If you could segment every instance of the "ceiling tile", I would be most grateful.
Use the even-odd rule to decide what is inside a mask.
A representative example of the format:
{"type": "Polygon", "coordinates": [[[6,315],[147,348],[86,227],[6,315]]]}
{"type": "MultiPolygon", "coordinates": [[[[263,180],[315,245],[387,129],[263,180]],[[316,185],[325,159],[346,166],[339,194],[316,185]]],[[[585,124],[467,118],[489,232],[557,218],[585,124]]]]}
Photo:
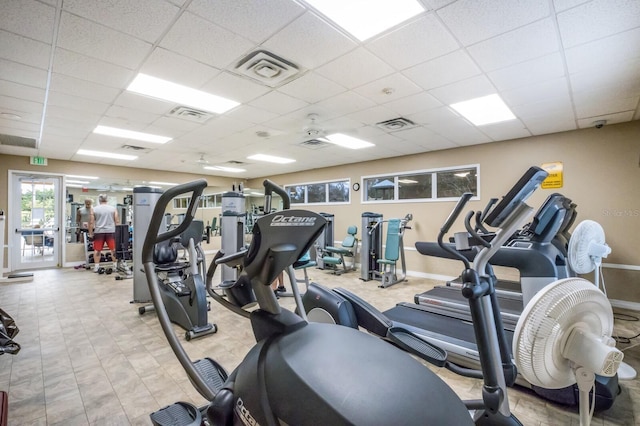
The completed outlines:
{"type": "Polygon", "coordinates": [[[161,133],[165,131],[172,135],[181,134],[194,130],[200,127],[202,125],[200,123],[194,122],[188,120],[177,118],[163,116],[152,122],[154,128],[158,129],[161,133]]]}
{"type": "Polygon", "coordinates": [[[403,141],[397,145],[401,146],[412,144],[418,147],[425,148],[428,150],[432,150],[447,149],[456,147],[457,145],[443,136],[439,135],[428,129],[423,127],[418,127],[416,128],[395,132],[394,131],[394,136],[400,137],[403,141]]]}
{"type": "Polygon", "coordinates": [[[383,106],[375,106],[348,115],[347,117],[351,119],[359,122],[364,124],[373,125],[376,123],[399,117],[398,114],[392,110],[383,106]]]}
{"type": "Polygon", "coordinates": [[[0,118],[0,128],[7,129],[12,129],[7,132],[0,132],[1,133],[5,133],[14,134],[13,131],[17,130],[30,132],[33,133],[38,134],[40,130],[39,122],[27,122],[21,119],[19,120],[14,120],[4,119],[0,118]]]}
{"type": "Polygon", "coordinates": [[[4,110],[9,110],[21,112],[36,113],[42,112],[43,107],[43,103],[39,102],[30,101],[22,99],[0,95],[0,107],[4,110]]]}
{"type": "Polygon", "coordinates": [[[246,122],[254,124],[263,123],[273,119],[278,116],[278,114],[267,110],[249,105],[243,104],[226,113],[225,116],[238,120],[246,121],[246,122]]]}
{"type": "Polygon", "coordinates": [[[640,59],[624,62],[617,62],[594,69],[587,70],[569,75],[572,88],[576,93],[598,89],[610,91],[613,93],[627,93],[636,94],[640,88],[640,78],[638,78],[638,70],[640,70],[640,59]]]}
{"type": "Polygon", "coordinates": [[[403,71],[403,74],[420,86],[427,90],[442,86],[477,75],[480,71],[468,54],[461,50],[454,52],[430,61],[426,62],[403,71]]]}
{"type": "Polygon", "coordinates": [[[432,96],[440,101],[444,104],[450,105],[450,104],[489,95],[497,93],[495,88],[485,75],[479,75],[474,77],[431,90],[429,92],[432,96]]]}
{"type": "Polygon", "coordinates": [[[344,87],[314,72],[307,72],[306,74],[286,84],[278,89],[278,91],[298,98],[310,103],[315,103],[346,91],[344,87]]]}
{"type": "Polygon", "coordinates": [[[504,102],[512,107],[523,104],[532,103],[542,99],[563,96],[567,99],[569,98],[569,84],[565,77],[558,78],[524,86],[519,87],[501,92],[500,94],[504,102]]]}
{"type": "MultiPolygon", "coordinates": [[[[137,109],[132,109],[117,105],[113,105],[105,112],[105,117],[111,120],[118,120],[122,122],[124,127],[128,129],[140,131],[145,127],[160,118],[160,115],[137,109]]],[[[106,121],[99,124],[120,127],[114,124],[109,124],[106,121]]],[[[114,123],[114,121],[109,122],[114,123]]]]}
{"type": "Polygon", "coordinates": [[[4,80],[26,85],[31,87],[46,88],[47,74],[45,70],[21,64],[11,61],[0,59],[0,78],[4,80]]]}
{"type": "Polygon", "coordinates": [[[558,95],[545,98],[534,98],[530,102],[510,107],[512,111],[517,117],[525,119],[531,117],[545,117],[554,116],[562,114],[569,114],[573,115],[573,106],[570,98],[567,93],[563,95],[558,95]]]}
{"type": "Polygon", "coordinates": [[[586,118],[578,120],[578,128],[588,128],[594,126],[593,122],[597,120],[607,120],[607,124],[612,124],[630,121],[634,115],[634,111],[624,111],[626,112],[611,113],[595,117],[586,118]]]}
{"type": "Polygon", "coordinates": [[[117,98],[114,103],[115,104],[125,107],[162,115],[166,114],[172,110],[177,105],[173,103],[137,94],[131,92],[123,91],[117,98]]]}
{"type": "Polygon", "coordinates": [[[350,89],[360,86],[394,72],[393,68],[371,53],[360,47],[334,60],[323,66],[319,67],[316,71],[320,74],[334,81],[340,81],[340,84],[350,89]]]}
{"type": "Polygon", "coordinates": [[[151,44],[71,14],[63,12],[58,37],[58,46],[82,54],[98,59],[116,64],[127,68],[134,69],[138,67],[151,50],[151,44]]]}
{"type": "Polygon", "coordinates": [[[412,114],[425,110],[442,106],[442,103],[427,92],[423,92],[393,101],[385,103],[384,106],[396,112],[401,116],[404,116],[412,114]]]}
{"type": "Polygon", "coordinates": [[[2,12],[0,15],[0,28],[4,30],[49,44],[51,44],[53,31],[54,22],[55,8],[33,0],[22,0],[18,1],[2,1],[2,12]]]}
{"type": "Polygon", "coordinates": [[[491,71],[558,51],[560,46],[556,29],[551,18],[538,21],[468,47],[468,51],[472,57],[484,71],[491,71]]]}
{"type": "Polygon", "coordinates": [[[354,89],[355,92],[372,100],[377,103],[385,103],[404,98],[408,96],[420,93],[422,89],[406,77],[399,73],[395,73],[354,89]]]}
{"type": "Polygon", "coordinates": [[[0,30],[0,55],[3,59],[43,69],[48,69],[51,46],[47,44],[33,40],[4,31],[0,30]]]}
{"type": "Polygon", "coordinates": [[[485,125],[478,127],[478,130],[485,134],[495,141],[524,138],[532,135],[520,120],[516,119],[498,123],[485,125]]]}
{"type": "Polygon", "coordinates": [[[491,139],[465,120],[461,118],[456,118],[449,120],[436,122],[425,126],[427,128],[451,141],[455,144],[460,145],[470,145],[490,142],[491,139]]]}
{"type": "Polygon", "coordinates": [[[245,78],[239,77],[228,72],[221,72],[203,86],[201,90],[231,99],[237,102],[245,103],[257,98],[270,91],[271,88],[249,81],[245,78]]]}
{"type": "Polygon", "coordinates": [[[571,8],[572,8],[580,4],[585,3],[593,0],[553,0],[554,7],[557,13],[558,12],[571,8]]]}
{"type": "Polygon", "coordinates": [[[98,124],[102,116],[103,115],[94,113],[84,110],[72,109],[65,106],[52,105],[49,103],[47,107],[46,115],[47,119],[52,119],[59,118],[68,120],[88,123],[89,126],[94,127],[98,124]]]}
{"type": "Polygon", "coordinates": [[[594,68],[606,68],[617,64],[621,62],[625,62],[636,59],[640,59],[640,28],[638,28],[568,49],[565,52],[566,61],[569,72],[573,73],[594,68]]]}
{"type": "Polygon", "coordinates": [[[32,87],[4,80],[0,80],[0,93],[6,96],[44,104],[45,96],[45,90],[41,88],[32,87]]]}
{"type": "Polygon", "coordinates": [[[263,43],[264,47],[292,62],[307,68],[314,68],[330,61],[357,47],[356,43],[312,13],[307,12],[263,43]]]}
{"type": "Polygon", "coordinates": [[[56,106],[97,114],[103,114],[108,108],[110,104],[89,99],[83,98],[60,92],[49,92],[47,107],[56,106]]]}
{"type": "Polygon", "coordinates": [[[133,77],[133,72],[129,69],[107,62],[57,47],[54,57],[53,69],[54,73],[65,75],[111,87],[120,88],[128,84],[133,77]]]}
{"type": "Polygon", "coordinates": [[[99,23],[105,26],[150,42],[156,42],[176,16],[180,9],[162,0],[138,0],[134,1],[124,0],[95,1],[77,0],[65,0],[63,5],[64,9],[74,14],[99,23]]]}
{"type": "Polygon", "coordinates": [[[211,66],[219,68],[225,68],[250,50],[255,45],[248,40],[223,28],[190,13],[184,13],[160,42],[160,46],[189,57],[211,66]]]}
{"type": "Polygon", "coordinates": [[[554,120],[550,120],[546,117],[540,117],[522,118],[522,120],[533,135],[539,135],[563,132],[577,129],[576,121],[572,114],[567,114],[563,116],[554,116],[554,120]]]}
{"type": "MultiPolygon", "coordinates": [[[[459,122],[460,118],[451,108],[444,106],[421,111],[407,116],[409,119],[421,125],[430,125],[438,123],[445,123],[448,121],[459,122]]],[[[469,123],[464,122],[465,126],[469,123]]]]}
{"type": "Polygon", "coordinates": [[[434,14],[426,14],[418,19],[378,38],[373,39],[364,45],[370,50],[399,71],[453,51],[459,49],[459,44],[434,14]]]}
{"type": "Polygon", "coordinates": [[[212,2],[208,0],[194,0],[189,6],[188,10],[216,24],[257,43],[264,41],[270,35],[286,25],[305,11],[301,6],[289,0],[270,0],[266,2],[262,0],[219,0],[212,2]]]}
{"type": "Polygon", "coordinates": [[[51,83],[50,90],[54,92],[58,92],[100,101],[107,103],[113,102],[119,94],[120,90],[115,88],[106,86],[88,81],[65,75],[54,73],[51,78],[51,83]]]}
{"type": "Polygon", "coordinates": [[[457,38],[466,46],[487,39],[549,16],[549,0],[460,0],[441,9],[436,12],[457,38]]]}
{"type": "Polygon", "coordinates": [[[541,82],[547,80],[554,80],[561,76],[565,75],[564,63],[559,53],[554,53],[543,57],[528,61],[488,73],[489,77],[499,90],[507,90],[541,82]]]}
{"type": "Polygon", "coordinates": [[[328,119],[337,117],[343,115],[347,115],[371,107],[375,104],[368,99],[354,92],[345,92],[325,100],[318,103],[317,106],[330,112],[324,117],[328,119]]]}
{"type": "Polygon", "coordinates": [[[558,14],[557,18],[558,24],[564,47],[568,48],[640,26],[640,3],[636,0],[594,0],[565,11],[558,14]]]}
{"type": "Polygon", "coordinates": [[[292,111],[300,109],[308,105],[308,103],[304,101],[276,91],[272,91],[251,102],[250,105],[254,106],[279,115],[288,113],[292,111]]]}
{"type": "Polygon", "coordinates": [[[215,76],[220,73],[220,70],[163,48],[156,47],[141,67],[140,72],[146,74],[190,87],[199,88],[215,76]]]}
{"type": "Polygon", "coordinates": [[[579,119],[591,117],[596,117],[612,113],[631,111],[635,111],[640,97],[638,96],[622,98],[594,96],[580,101],[575,101],[575,107],[577,116],[579,119]]]}

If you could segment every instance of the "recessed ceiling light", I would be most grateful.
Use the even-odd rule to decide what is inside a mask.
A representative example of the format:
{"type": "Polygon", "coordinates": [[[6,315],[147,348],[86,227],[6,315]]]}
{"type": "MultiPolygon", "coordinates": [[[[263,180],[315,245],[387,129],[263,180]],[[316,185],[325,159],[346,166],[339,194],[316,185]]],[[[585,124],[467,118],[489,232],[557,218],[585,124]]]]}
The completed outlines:
{"type": "Polygon", "coordinates": [[[127,90],[155,98],[188,106],[219,114],[221,114],[239,105],[238,102],[185,86],[140,73],[128,87],[127,90]]]}
{"type": "Polygon", "coordinates": [[[221,171],[233,173],[239,173],[247,171],[245,169],[229,167],[219,166],[204,166],[203,169],[210,170],[221,171]]]}
{"type": "Polygon", "coordinates": [[[517,118],[497,94],[494,94],[449,105],[455,110],[475,125],[478,126],[505,121],[517,118]]]}
{"type": "Polygon", "coordinates": [[[98,177],[93,176],[75,175],[66,175],[66,177],[71,178],[87,179],[92,180],[96,180],[100,178],[98,177]]]}
{"type": "Polygon", "coordinates": [[[77,184],[71,184],[67,183],[66,185],[67,187],[76,188],[83,188],[84,186],[85,185],[77,184]]]}
{"type": "Polygon", "coordinates": [[[98,151],[79,149],[77,152],[78,155],[92,156],[97,157],[116,159],[127,160],[135,160],[138,158],[137,156],[121,154],[112,153],[108,152],[98,151]]]}
{"type": "Polygon", "coordinates": [[[151,181],[148,183],[156,185],[171,186],[175,186],[179,185],[178,183],[164,182],[155,181],[151,181]]]}
{"type": "Polygon", "coordinates": [[[307,0],[305,1],[331,20],[361,41],[368,39],[412,17],[424,12],[424,7],[416,0],[329,0],[307,0]]]}
{"type": "Polygon", "coordinates": [[[173,139],[172,138],[163,136],[139,132],[123,129],[106,126],[99,125],[94,129],[93,133],[111,136],[128,139],[132,139],[154,143],[158,143],[163,144],[173,139]]]}
{"type": "Polygon", "coordinates": [[[274,163],[283,164],[291,163],[296,161],[297,160],[280,157],[268,155],[261,154],[258,154],[247,157],[247,158],[251,160],[270,162],[274,163]]]}
{"type": "Polygon", "coordinates": [[[326,140],[331,143],[340,146],[351,149],[360,149],[368,147],[375,146],[374,144],[367,141],[339,133],[337,133],[326,136],[326,140]]]}

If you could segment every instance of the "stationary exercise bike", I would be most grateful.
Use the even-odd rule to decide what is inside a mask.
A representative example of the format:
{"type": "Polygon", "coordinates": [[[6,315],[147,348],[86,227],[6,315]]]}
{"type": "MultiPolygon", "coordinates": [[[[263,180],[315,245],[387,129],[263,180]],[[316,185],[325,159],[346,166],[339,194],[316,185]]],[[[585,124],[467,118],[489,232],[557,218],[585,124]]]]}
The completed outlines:
{"type": "MultiPolygon", "coordinates": [[[[174,333],[161,305],[160,286],[153,266],[153,245],[182,233],[194,217],[198,198],[207,183],[202,180],[169,189],[159,199],[143,246],[142,257],[153,301],[159,309],[158,317],[172,347],[196,388],[211,401],[205,411],[211,425],[277,425],[282,424],[309,425],[327,424],[335,425],[444,424],[469,425],[473,423],[467,407],[441,379],[408,354],[370,335],[351,328],[307,322],[293,312],[281,308],[270,286],[273,280],[307,251],[322,231],[326,219],[315,213],[302,210],[285,210],[265,215],[257,220],[253,228],[253,239],[248,249],[224,256],[218,255],[207,274],[209,284],[217,265],[239,263],[243,266],[235,285],[225,289],[230,293],[245,291],[255,297],[259,309],[248,312],[233,303],[237,298],[229,297],[233,310],[248,316],[257,342],[237,368],[227,377],[216,367],[216,378],[227,378],[221,387],[211,384],[203,372],[186,355],[174,333]],[[176,196],[189,192],[193,193],[186,219],[177,229],[157,235],[163,212],[169,201],[176,196]]],[[[201,410],[184,409],[196,422],[201,410]]]]}

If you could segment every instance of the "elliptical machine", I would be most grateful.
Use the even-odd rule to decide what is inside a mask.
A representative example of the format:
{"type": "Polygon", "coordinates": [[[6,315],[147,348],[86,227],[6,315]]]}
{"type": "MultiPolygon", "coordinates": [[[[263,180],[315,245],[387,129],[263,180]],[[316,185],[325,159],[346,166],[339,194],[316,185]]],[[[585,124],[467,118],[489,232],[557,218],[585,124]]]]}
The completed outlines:
{"type": "MultiPolygon", "coordinates": [[[[228,376],[213,363],[216,378],[226,379],[222,386],[211,385],[205,376],[187,356],[174,333],[162,304],[158,281],[154,272],[152,250],[155,243],[169,239],[181,233],[192,219],[197,206],[197,198],[207,184],[202,180],[170,189],[159,199],[144,245],[142,255],[152,297],[163,329],[173,349],[195,386],[211,402],[205,411],[210,423],[218,425],[254,424],[267,425],[291,424],[302,425],[329,424],[333,425],[352,424],[383,425],[392,424],[445,424],[468,425],[473,424],[468,408],[440,378],[409,355],[368,334],[349,328],[308,322],[292,312],[281,308],[269,286],[272,281],[306,252],[317,238],[325,224],[325,219],[315,213],[302,210],[286,210],[265,215],[256,222],[250,247],[246,250],[225,256],[217,255],[207,274],[208,287],[218,264],[242,263],[242,271],[235,286],[230,287],[229,294],[244,288],[255,297],[260,309],[249,312],[234,304],[234,298],[228,297],[233,311],[249,317],[257,343],[237,368],[228,376]],[[157,235],[163,209],[174,196],[193,191],[187,217],[177,229],[157,235]],[[393,383],[393,391],[381,384],[393,383]]],[[[186,420],[197,422],[200,411],[182,405],[186,420]]]]}
{"type": "MultiPolygon", "coordinates": [[[[203,280],[205,269],[205,256],[200,244],[204,228],[203,221],[191,221],[183,232],[171,239],[159,241],[154,247],[153,256],[154,272],[159,279],[162,302],[168,314],[170,321],[179,325],[185,330],[185,339],[189,340],[216,333],[217,329],[216,325],[209,323],[208,318],[209,307],[206,298],[206,289],[203,280]],[[178,261],[178,250],[182,248],[186,249],[188,256],[188,261],[178,261]]],[[[140,315],[153,310],[157,310],[157,305],[152,305],[143,306],[138,309],[140,315]]]]}

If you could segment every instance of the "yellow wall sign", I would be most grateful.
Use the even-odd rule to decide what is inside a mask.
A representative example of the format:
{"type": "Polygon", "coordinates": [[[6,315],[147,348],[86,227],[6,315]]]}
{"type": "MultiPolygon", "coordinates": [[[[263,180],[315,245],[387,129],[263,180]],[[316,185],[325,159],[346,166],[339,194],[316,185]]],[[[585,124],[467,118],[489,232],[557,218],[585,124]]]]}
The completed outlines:
{"type": "Polygon", "coordinates": [[[562,188],[563,186],[563,162],[552,162],[550,163],[542,163],[541,168],[548,172],[547,178],[542,182],[541,187],[545,189],[562,188]]]}

